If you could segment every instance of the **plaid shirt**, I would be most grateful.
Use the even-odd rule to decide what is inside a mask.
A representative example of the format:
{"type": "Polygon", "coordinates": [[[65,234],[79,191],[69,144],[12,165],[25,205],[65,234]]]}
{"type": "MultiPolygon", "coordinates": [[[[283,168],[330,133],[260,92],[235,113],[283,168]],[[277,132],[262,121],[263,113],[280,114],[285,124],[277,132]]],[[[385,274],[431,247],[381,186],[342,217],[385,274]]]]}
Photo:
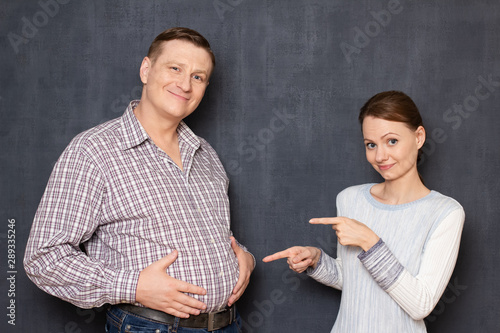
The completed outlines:
{"type": "Polygon", "coordinates": [[[228,179],[215,151],[206,141],[198,137],[182,121],[177,129],[184,172],[160,149],[151,140],[133,113],[139,101],[132,101],[123,116],[86,131],[76,136],[62,154],[55,166],[35,216],[25,255],[25,268],[28,275],[40,288],[49,293],[83,308],[100,306],[106,303],[136,303],[135,292],[140,271],[176,249],[179,253],[178,258],[166,271],[171,277],[206,288],[207,296],[190,295],[207,304],[207,312],[218,310],[225,306],[239,275],[238,262],[230,244],[230,218],[227,192],[228,179]],[[80,243],[84,244],[87,255],[78,248],[80,243]]]}

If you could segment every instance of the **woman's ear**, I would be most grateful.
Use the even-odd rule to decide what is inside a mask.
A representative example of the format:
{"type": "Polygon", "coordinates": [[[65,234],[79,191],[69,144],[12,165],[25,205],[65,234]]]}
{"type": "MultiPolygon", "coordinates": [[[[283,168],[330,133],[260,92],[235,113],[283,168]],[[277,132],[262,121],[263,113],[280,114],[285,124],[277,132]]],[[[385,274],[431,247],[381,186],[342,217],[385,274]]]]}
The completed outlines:
{"type": "Polygon", "coordinates": [[[419,149],[424,145],[426,138],[426,132],[423,126],[419,126],[415,132],[416,134],[416,138],[417,148],[419,149]]]}

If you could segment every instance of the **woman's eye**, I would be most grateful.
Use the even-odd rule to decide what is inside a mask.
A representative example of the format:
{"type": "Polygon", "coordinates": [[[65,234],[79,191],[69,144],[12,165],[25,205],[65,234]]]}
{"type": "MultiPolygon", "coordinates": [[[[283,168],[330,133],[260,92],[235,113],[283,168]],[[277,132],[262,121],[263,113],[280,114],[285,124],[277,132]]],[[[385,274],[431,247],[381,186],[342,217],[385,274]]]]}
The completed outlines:
{"type": "Polygon", "coordinates": [[[399,141],[396,139],[391,139],[388,141],[389,145],[394,145],[399,141]]]}
{"type": "Polygon", "coordinates": [[[372,149],[375,148],[376,145],[373,143],[367,143],[366,146],[368,149],[372,149]]]}

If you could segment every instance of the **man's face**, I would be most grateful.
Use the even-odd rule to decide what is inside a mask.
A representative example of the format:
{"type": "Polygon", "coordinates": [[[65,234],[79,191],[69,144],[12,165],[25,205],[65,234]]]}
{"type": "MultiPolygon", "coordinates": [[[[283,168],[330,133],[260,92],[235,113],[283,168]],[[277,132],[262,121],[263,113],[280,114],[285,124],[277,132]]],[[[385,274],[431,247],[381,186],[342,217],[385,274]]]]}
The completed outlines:
{"type": "Polygon", "coordinates": [[[153,62],[148,57],[144,58],[140,70],[141,79],[144,84],[141,102],[162,118],[172,121],[179,121],[191,114],[197,107],[203,98],[213,66],[209,53],[204,49],[184,40],[171,40],[161,44],[161,53],[153,62]]]}

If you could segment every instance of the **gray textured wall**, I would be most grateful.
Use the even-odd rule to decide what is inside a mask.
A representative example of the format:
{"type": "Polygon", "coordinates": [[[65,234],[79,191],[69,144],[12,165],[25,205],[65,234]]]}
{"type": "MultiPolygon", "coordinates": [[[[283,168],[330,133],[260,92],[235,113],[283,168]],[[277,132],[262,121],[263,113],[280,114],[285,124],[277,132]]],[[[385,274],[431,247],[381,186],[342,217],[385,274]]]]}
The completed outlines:
{"type": "MultiPolygon", "coordinates": [[[[312,217],[335,215],[335,195],[346,186],[380,180],[364,159],[364,149],[356,117],[360,106],[374,93],[395,88],[407,92],[421,109],[429,136],[421,171],[428,186],[460,201],[467,215],[458,262],[447,291],[427,321],[429,332],[498,332],[500,300],[500,207],[499,203],[500,129],[500,3],[496,1],[387,1],[216,0],[140,1],[3,0],[0,7],[0,105],[1,179],[0,278],[1,332],[103,332],[103,310],[81,310],[42,292],[27,279],[21,263],[31,222],[54,163],[74,135],[103,121],[120,116],[130,99],[140,97],[139,65],[152,39],[167,27],[186,26],[200,31],[211,43],[219,63],[201,106],[186,122],[215,147],[230,176],[233,228],[238,239],[252,250],[258,261],[265,255],[292,245],[318,245],[335,254],[335,237],[328,227],[311,226],[306,222],[312,217]],[[16,260],[14,267],[7,267],[9,224],[15,230],[16,260]],[[15,326],[8,325],[9,303],[15,301],[15,326]],[[14,280],[15,296],[8,293],[14,280]]],[[[257,266],[249,288],[239,304],[248,332],[328,332],[334,323],[341,293],[288,271],[285,261],[257,266]]]]}

